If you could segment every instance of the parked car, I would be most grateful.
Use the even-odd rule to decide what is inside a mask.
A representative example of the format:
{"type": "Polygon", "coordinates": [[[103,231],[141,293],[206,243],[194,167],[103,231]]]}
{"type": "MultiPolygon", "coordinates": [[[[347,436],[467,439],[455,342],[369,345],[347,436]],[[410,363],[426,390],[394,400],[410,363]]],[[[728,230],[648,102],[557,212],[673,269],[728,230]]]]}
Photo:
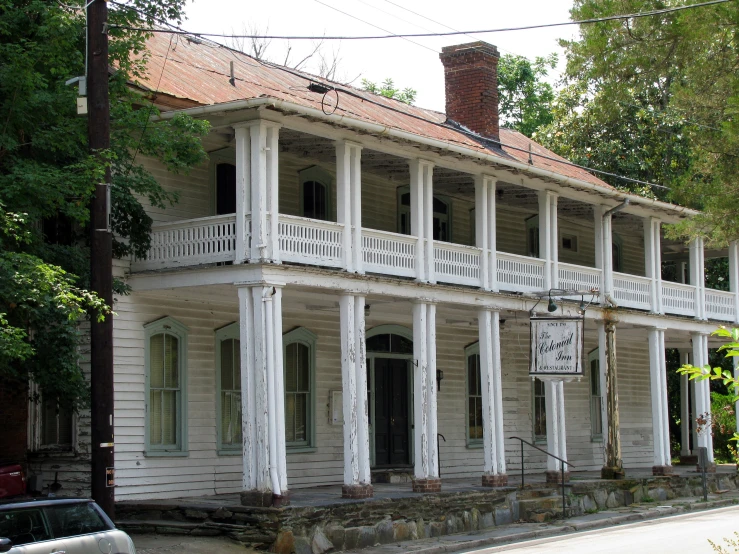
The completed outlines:
{"type": "Polygon", "coordinates": [[[77,553],[82,554],[135,554],[135,548],[132,540],[126,533],[115,528],[114,524],[94,501],[87,499],[43,498],[44,499],[12,501],[0,504],[0,553],[23,554],[77,553]]]}

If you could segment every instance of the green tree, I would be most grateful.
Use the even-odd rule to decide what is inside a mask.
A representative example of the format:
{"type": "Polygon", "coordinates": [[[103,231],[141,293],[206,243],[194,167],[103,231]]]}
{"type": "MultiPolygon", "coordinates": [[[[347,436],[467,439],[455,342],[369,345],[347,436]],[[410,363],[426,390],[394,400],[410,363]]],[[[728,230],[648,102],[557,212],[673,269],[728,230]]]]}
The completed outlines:
{"type": "Polygon", "coordinates": [[[415,100],[417,93],[415,89],[410,88],[400,89],[395,86],[393,79],[387,77],[380,85],[363,78],[361,81],[362,89],[369,92],[390,98],[395,99],[407,104],[412,105],[415,100]]]}
{"type": "Polygon", "coordinates": [[[208,130],[208,124],[183,116],[154,124],[149,117],[157,115],[146,96],[135,92],[128,84],[146,68],[145,34],[115,26],[146,27],[162,20],[180,21],[185,0],[130,0],[127,4],[109,3],[111,76],[110,83],[112,146],[107,152],[89,153],[87,145],[87,118],[76,115],[77,88],[64,85],[68,79],[85,74],[85,18],[79,0],[76,6],[42,0],[0,0],[0,378],[33,379],[46,397],[72,407],[86,403],[86,387],[79,368],[78,323],[88,309],[97,317],[109,312],[96,297],[85,290],[89,280],[88,209],[94,183],[102,178],[106,163],[112,169],[112,226],[115,233],[114,248],[115,256],[142,255],[148,247],[151,219],[146,215],[142,201],[162,208],[176,201],[176,196],[164,190],[136,159],[143,155],[158,158],[170,171],[183,172],[207,158],[199,140],[208,130]]]}
{"type": "Polygon", "coordinates": [[[530,138],[541,127],[549,124],[553,121],[552,106],[555,95],[552,85],[545,80],[548,75],[548,71],[556,67],[558,59],[557,54],[552,54],[546,57],[537,57],[533,62],[522,56],[506,54],[499,59],[498,70],[499,115],[502,124],[517,130],[530,138]]]}
{"type": "MultiPolygon", "coordinates": [[[[739,2],[727,3],[632,19],[607,21],[580,26],[581,39],[562,43],[567,49],[567,81],[579,88],[582,97],[598,105],[586,114],[597,118],[597,128],[619,120],[619,112],[631,104],[647,111],[636,115],[646,126],[652,121],[663,134],[654,135],[654,142],[670,142],[669,133],[673,133],[677,142],[672,152],[659,157],[660,147],[650,140],[644,159],[645,169],[653,168],[654,179],[672,188],[668,199],[703,210],[703,214],[686,221],[672,230],[673,235],[705,236],[717,246],[739,237],[739,213],[732,202],[739,192],[739,156],[735,155],[739,148],[739,56],[738,51],[739,2]],[[688,149],[684,159],[680,158],[683,138],[687,140],[688,149]]],[[[575,0],[571,13],[572,19],[585,19],[664,8],[672,4],[657,0],[575,0]]],[[[629,129],[627,144],[637,139],[629,129]]]]}

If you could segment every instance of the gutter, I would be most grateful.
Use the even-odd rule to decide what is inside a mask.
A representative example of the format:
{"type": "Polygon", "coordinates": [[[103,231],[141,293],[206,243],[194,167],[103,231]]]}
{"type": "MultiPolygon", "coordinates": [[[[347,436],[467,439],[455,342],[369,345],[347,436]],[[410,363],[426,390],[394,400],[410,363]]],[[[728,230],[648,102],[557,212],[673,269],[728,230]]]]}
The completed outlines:
{"type": "Polygon", "coordinates": [[[656,200],[608,189],[579,179],[565,176],[555,172],[534,167],[524,163],[506,159],[475,151],[440,140],[430,138],[374,123],[367,122],[342,115],[327,115],[321,110],[295,104],[275,98],[263,97],[166,112],[155,119],[169,119],[177,113],[184,113],[194,117],[216,113],[268,106],[281,111],[290,111],[378,134],[384,135],[478,159],[497,165],[504,165],[528,174],[557,181],[563,184],[609,196],[614,199],[657,209],[664,210],[687,216],[698,215],[698,211],[656,200]]]}

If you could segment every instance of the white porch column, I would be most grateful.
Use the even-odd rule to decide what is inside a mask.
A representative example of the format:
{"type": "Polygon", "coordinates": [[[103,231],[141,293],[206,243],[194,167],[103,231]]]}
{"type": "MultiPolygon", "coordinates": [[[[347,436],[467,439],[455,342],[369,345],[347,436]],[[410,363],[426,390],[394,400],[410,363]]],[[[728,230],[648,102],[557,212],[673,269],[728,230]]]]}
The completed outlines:
{"type": "Polygon", "coordinates": [[[480,355],[480,367],[483,419],[484,470],[482,477],[482,486],[491,487],[506,486],[508,481],[505,464],[505,446],[503,430],[502,391],[501,359],[500,350],[500,312],[483,309],[478,311],[480,355]]]}
{"type": "Polygon", "coordinates": [[[690,241],[689,246],[690,284],[695,286],[696,302],[696,319],[706,319],[705,310],[705,274],[704,243],[703,238],[699,237],[690,241]]]}
{"type": "Polygon", "coordinates": [[[484,290],[498,291],[497,275],[496,226],[496,183],[492,177],[485,175],[476,175],[475,180],[475,230],[476,246],[481,249],[480,285],[484,290]]]}
{"type": "Polygon", "coordinates": [[[413,305],[414,390],[414,452],[415,456],[413,488],[414,492],[438,492],[441,487],[438,470],[437,431],[437,394],[436,371],[436,304],[418,302],[413,305]]]}
{"type": "Polygon", "coordinates": [[[349,141],[341,140],[336,142],[337,172],[337,222],[344,225],[342,244],[344,256],[344,267],[349,272],[363,273],[362,253],[361,220],[361,145],[349,141]]]}
{"type": "MultiPolygon", "coordinates": [[[[564,393],[563,380],[544,380],[545,390],[547,445],[547,452],[567,461],[566,433],[564,403],[564,393]]],[[[562,462],[547,455],[547,469],[546,476],[547,482],[561,482],[561,474],[562,462]]],[[[566,466],[564,473],[568,473],[566,466]]]]}
{"type": "Polygon", "coordinates": [[[410,176],[411,222],[411,234],[417,237],[416,256],[416,277],[418,281],[435,283],[433,245],[433,188],[432,184],[433,164],[429,161],[418,159],[409,160],[410,176]]]}
{"type": "Polygon", "coordinates": [[[246,126],[235,126],[236,170],[236,249],[234,263],[240,264],[252,257],[249,244],[251,208],[251,134],[246,126]]]}
{"type": "Polygon", "coordinates": [[[644,232],[645,274],[651,281],[650,289],[651,295],[651,311],[654,313],[663,313],[662,302],[661,279],[661,239],[660,232],[661,222],[655,218],[651,217],[644,219],[644,232]]]}
{"type": "MultiPolygon", "coordinates": [[[[697,447],[707,447],[709,463],[713,464],[714,460],[712,434],[712,430],[710,426],[711,413],[710,392],[710,380],[704,380],[700,381],[695,381],[695,392],[696,404],[694,417],[706,423],[696,425],[699,429],[697,433],[697,447]]],[[[708,351],[708,335],[702,332],[692,332],[693,350],[693,365],[701,368],[709,364],[708,351]]]]}
{"type": "Polygon", "coordinates": [[[251,242],[250,252],[246,252],[251,263],[269,262],[280,263],[279,236],[279,201],[278,148],[279,124],[264,120],[255,120],[235,126],[236,132],[237,188],[237,253],[241,240],[244,246],[249,243],[244,232],[239,233],[239,209],[250,208],[251,228],[249,235],[251,242]],[[248,140],[243,132],[248,131],[248,140]]]}
{"type": "Polygon", "coordinates": [[[538,191],[539,211],[539,257],[545,260],[544,283],[544,289],[558,288],[558,246],[557,195],[552,191],[546,190],[538,191]]]}
{"type": "Polygon", "coordinates": [[[652,412],[654,461],[652,471],[654,475],[664,475],[672,472],[671,462],[667,397],[666,366],[664,340],[664,329],[652,328],[649,332],[650,377],[652,412]]]}
{"type": "Polygon", "coordinates": [[[241,498],[242,504],[254,506],[279,506],[289,503],[285,462],[284,397],[284,384],[282,374],[282,337],[281,290],[278,285],[260,283],[254,286],[245,286],[238,289],[240,320],[240,335],[242,398],[243,458],[243,480],[241,498]]]}
{"type": "Polygon", "coordinates": [[[596,205],[594,209],[595,249],[595,266],[602,270],[601,283],[601,302],[605,302],[605,299],[611,295],[613,290],[612,222],[612,215],[603,215],[610,209],[606,206],[596,205]]]}
{"type": "Polygon", "coordinates": [[[367,401],[367,379],[365,345],[364,297],[345,294],[340,297],[340,309],[342,368],[343,424],[344,448],[344,483],[342,489],[342,498],[368,498],[373,496],[370,472],[369,439],[367,401]]]}
{"type": "MultiPolygon", "coordinates": [[[[730,243],[729,248],[729,263],[730,285],[730,290],[734,295],[734,323],[739,325],[739,242],[735,241],[730,243]]],[[[737,359],[735,356],[734,360],[736,363],[737,359]]]]}
{"type": "MultiPolygon", "coordinates": [[[[680,453],[681,457],[691,455],[690,441],[690,437],[692,425],[690,414],[691,414],[690,405],[690,381],[687,375],[680,375],[680,413],[681,449],[680,453]]],[[[689,353],[680,348],[679,355],[681,365],[689,363],[689,353]]]]}

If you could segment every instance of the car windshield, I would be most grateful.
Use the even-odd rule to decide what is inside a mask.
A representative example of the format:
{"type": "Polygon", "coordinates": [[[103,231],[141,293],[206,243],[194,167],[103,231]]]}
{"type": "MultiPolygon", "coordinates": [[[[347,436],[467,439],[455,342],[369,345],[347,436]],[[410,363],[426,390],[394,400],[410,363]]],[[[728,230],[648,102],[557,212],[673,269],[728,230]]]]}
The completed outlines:
{"type": "Polygon", "coordinates": [[[0,512],[0,537],[4,537],[10,539],[13,545],[16,546],[52,539],[50,531],[43,517],[41,508],[27,508],[0,512]]]}
{"type": "Polygon", "coordinates": [[[91,533],[106,531],[111,528],[95,509],[91,503],[81,503],[77,504],[60,504],[43,507],[46,514],[52,530],[54,538],[62,538],[91,533]]]}

